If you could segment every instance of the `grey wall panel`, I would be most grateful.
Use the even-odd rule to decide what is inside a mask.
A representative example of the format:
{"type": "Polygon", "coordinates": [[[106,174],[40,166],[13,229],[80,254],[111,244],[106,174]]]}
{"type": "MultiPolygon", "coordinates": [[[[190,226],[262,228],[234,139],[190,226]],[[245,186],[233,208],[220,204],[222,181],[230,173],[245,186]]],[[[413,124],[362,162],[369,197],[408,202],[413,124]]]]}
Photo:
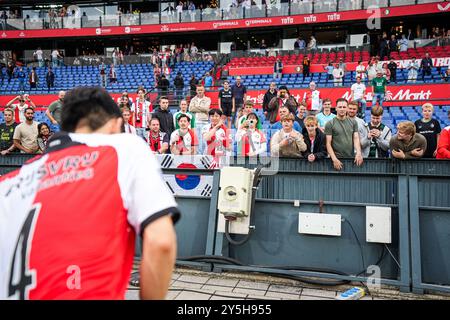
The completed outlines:
{"type": "Polygon", "coordinates": [[[441,160],[425,159],[421,159],[423,160],[418,160],[398,161],[400,168],[399,172],[409,174],[416,174],[443,175],[450,176],[450,160],[441,160]]]}
{"type": "MultiPolygon", "coordinates": [[[[354,235],[346,222],[342,222],[342,236],[336,237],[298,234],[298,211],[318,212],[318,206],[302,204],[299,208],[287,203],[270,203],[257,201],[255,211],[254,222],[255,228],[248,242],[241,246],[235,246],[229,245],[230,256],[250,265],[280,266],[299,266],[309,268],[321,268],[331,269],[355,275],[377,261],[382,251],[382,245],[378,244],[366,243],[365,238],[365,207],[355,207],[330,205],[324,207],[326,213],[333,213],[342,214],[342,217],[349,220],[356,232],[363,249],[365,265],[362,265],[361,252],[354,235]]],[[[389,255],[385,255],[380,265],[383,278],[397,279],[398,268],[389,255]]],[[[393,227],[394,232],[393,237],[394,241],[391,250],[396,253],[394,248],[398,247],[398,234],[393,227]]],[[[397,220],[397,214],[394,209],[393,220],[397,220]]]]}
{"type": "Polygon", "coordinates": [[[397,179],[393,177],[369,177],[362,175],[349,176],[339,175],[310,175],[306,174],[296,175],[290,175],[280,174],[280,175],[265,177],[260,187],[258,196],[264,198],[271,199],[283,199],[318,200],[346,202],[389,204],[395,203],[396,199],[395,197],[397,185],[397,179]]]}
{"type": "Polygon", "coordinates": [[[450,176],[448,179],[444,178],[440,178],[434,177],[427,178],[419,177],[418,182],[419,206],[425,206],[450,207],[450,176]]]}
{"type": "Polygon", "coordinates": [[[420,232],[422,272],[422,278],[423,282],[427,283],[450,286],[450,207],[448,212],[428,210],[420,209],[420,232]]]}
{"type": "Polygon", "coordinates": [[[177,243],[177,257],[186,257],[196,255],[204,255],[206,248],[206,240],[208,233],[208,226],[210,198],[194,198],[190,199],[185,197],[177,197],[176,200],[181,211],[181,218],[176,225],[177,243]]]}
{"type": "Polygon", "coordinates": [[[36,155],[31,155],[18,153],[14,153],[6,156],[2,156],[0,159],[0,164],[5,165],[21,165],[30,159],[31,159],[36,155]]]}

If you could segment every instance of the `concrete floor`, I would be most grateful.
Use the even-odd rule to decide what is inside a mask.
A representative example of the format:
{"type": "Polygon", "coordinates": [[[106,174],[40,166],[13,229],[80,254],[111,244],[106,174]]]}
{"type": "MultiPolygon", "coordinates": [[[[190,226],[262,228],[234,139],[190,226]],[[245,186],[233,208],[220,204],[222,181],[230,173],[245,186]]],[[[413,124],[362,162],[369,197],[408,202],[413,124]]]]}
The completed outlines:
{"type": "MultiPolygon", "coordinates": [[[[306,285],[297,281],[293,280],[257,274],[224,272],[224,273],[214,273],[184,268],[177,268],[173,275],[172,280],[166,300],[333,300],[341,293],[355,286],[361,287],[360,282],[353,285],[346,285],[329,287],[306,285]]],[[[450,300],[450,295],[432,295],[428,294],[422,295],[409,294],[402,293],[394,288],[381,287],[383,288],[371,291],[371,295],[364,296],[361,300],[450,300]]],[[[126,293],[126,300],[139,300],[139,288],[130,285],[126,293]]]]}

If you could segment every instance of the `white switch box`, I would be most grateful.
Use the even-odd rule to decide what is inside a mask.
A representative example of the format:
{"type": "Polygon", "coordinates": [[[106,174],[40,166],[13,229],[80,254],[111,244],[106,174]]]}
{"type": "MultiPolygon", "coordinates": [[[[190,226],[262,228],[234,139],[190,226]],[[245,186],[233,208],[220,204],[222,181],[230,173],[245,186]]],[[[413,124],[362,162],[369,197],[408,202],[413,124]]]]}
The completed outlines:
{"type": "MultiPolygon", "coordinates": [[[[243,216],[245,217],[240,217],[238,218],[234,221],[230,221],[229,228],[229,233],[232,234],[240,234],[244,235],[249,234],[250,218],[250,216],[243,216]]],[[[226,223],[225,217],[221,214],[219,214],[218,221],[218,227],[217,231],[220,233],[225,233],[225,221],[226,223]]]]}
{"type": "Polygon", "coordinates": [[[383,207],[367,206],[366,209],[366,242],[385,243],[389,244],[392,241],[391,236],[391,208],[387,207],[383,207]]]}
{"type": "Polygon", "coordinates": [[[337,214],[319,213],[313,213],[299,212],[299,223],[298,232],[301,234],[325,235],[332,236],[341,236],[341,215],[337,214]]]}

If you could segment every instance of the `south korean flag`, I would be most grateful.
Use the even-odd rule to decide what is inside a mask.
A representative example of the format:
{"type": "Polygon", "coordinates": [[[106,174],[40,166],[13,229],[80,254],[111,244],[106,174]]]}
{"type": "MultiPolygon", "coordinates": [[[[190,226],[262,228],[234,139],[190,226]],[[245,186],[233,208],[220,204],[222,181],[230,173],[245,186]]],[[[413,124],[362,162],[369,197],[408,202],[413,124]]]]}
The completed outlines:
{"type": "MultiPolygon", "coordinates": [[[[191,196],[201,196],[210,197],[212,193],[213,176],[199,175],[171,174],[163,174],[164,179],[174,195],[191,196]]],[[[215,162],[212,156],[205,156],[201,155],[191,156],[183,156],[167,154],[168,155],[156,155],[162,169],[172,168],[185,169],[208,169],[215,168],[215,162]]]]}

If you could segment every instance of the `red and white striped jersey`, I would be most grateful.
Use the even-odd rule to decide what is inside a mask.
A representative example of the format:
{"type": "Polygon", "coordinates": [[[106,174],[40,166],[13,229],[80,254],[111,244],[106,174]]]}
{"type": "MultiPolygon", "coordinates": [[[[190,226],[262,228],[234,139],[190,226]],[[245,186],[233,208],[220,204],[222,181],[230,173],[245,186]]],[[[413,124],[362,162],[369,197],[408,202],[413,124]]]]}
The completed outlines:
{"type": "MultiPolygon", "coordinates": [[[[227,149],[229,146],[230,142],[227,135],[227,128],[223,125],[218,129],[217,129],[214,136],[212,136],[210,140],[206,142],[207,146],[205,154],[214,156],[221,156],[225,154],[227,149]]],[[[203,127],[201,132],[203,137],[211,130],[212,124],[208,124],[203,127]]]]}
{"type": "Polygon", "coordinates": [[[141,128],[147,128],[149,119],[150,119],[150,114],[152,113],[153,109],[152,104],[148,101],[146,100],[142,101],[137,98],[135,102],[136,103],[133,103],[131,108],[131,112],[135,113],[136,119],[136,127],[141,128]]]}
{"type": "Polygon", "coordinates": [[[14,112],[14,119],[16,123],[21,123],[26,121],[25,114],[24,115],[25,109],[29,107],[29,105],[25,103],[22,105],[19,103],[15,103],[17,104],[12,104],[11,107],[13,108],[14,112]]]}
{"type": "Polygon", "coordinates": [[[144,141],[137,136],[126,134],[107,135],[103,134],[56,134],[54,139],[50,140],[47,153],[33,159],[18,170],[0,177],[0,299],[123,299],[132,267],[135,243],[135,234],[139,234],[151,222],[166,214],[171,214],[175,222],[179,216],[176,202],[162,178],[160,167],[144,141]]]}

